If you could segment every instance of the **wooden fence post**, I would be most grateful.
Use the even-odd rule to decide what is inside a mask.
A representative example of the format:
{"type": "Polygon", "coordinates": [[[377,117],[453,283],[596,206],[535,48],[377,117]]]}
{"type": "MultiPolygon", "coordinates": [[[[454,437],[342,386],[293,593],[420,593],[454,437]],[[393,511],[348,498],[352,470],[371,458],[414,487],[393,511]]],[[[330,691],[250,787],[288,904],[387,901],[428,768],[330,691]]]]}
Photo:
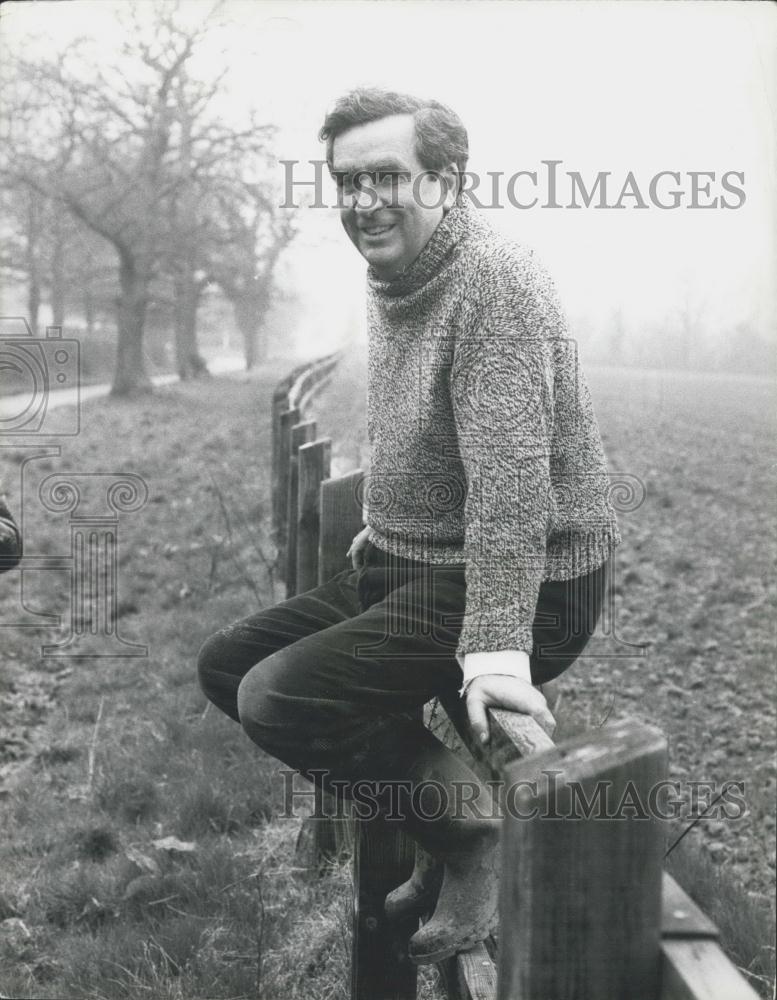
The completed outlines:
{"type": "Polygon", "coordinates": [[[407,942],[418,927],[418,918],[408,918],[391,924],[387,919],[383,908],[386,895],[409,877],[413,869],[415,855],[412,841],[379,817],[368,821],[355,820],[353,937],[351,975],[351,1000],[415,1000],[417,993],[417,969],[407,956],[407,942]]]}
{"type": "Polygon", "coordinates": [[[297,366],[278,383],[273,391],[271,407],[271,467],[272,523],[277,545],[281,548],[284,542],[287,507],[286,479],[290,448],[286,435],[290,426],[298,422],[313,399],[331,379],[332,374],[343,354],[341,349],[314,362],[305,362],[297,366]],[[281,418],[289,410],[291,417],[281,418]]]}
{"type": "Polygon", "coordinates": [[[291,428],[287,493],[286,540],[285,560],[286,564],[285,575],[287,599],[298,593],[296,577],[297,567],[298,490],[299,480],[298,453],[300,446],[313,441],[316,433],[316,422],[312,420],[298,423],[291,428]]]}
{"type": "Polygon", "coordinates": [[[278,504],[279,508],[278,515],[279,519],[276,528],[276,543],[280,553],[279,565],[285,572],[285,560],[287,529],[289,476],[291,449],[291,428],[299,422],[300,412],[298,408],[294,407],[281,413],[279,420],[278,504]]]}
{"type": "Polygon", "coordinates": [[[285,378],[276,388],[273,393],[271,409],[271,447],[272,451],[271,460],[272,516],[272,525],[275,532],[279,532],[282,518],[280,500],[280,486],[281,452],[282,448],[281,441],[281,416],[288,408],[288,387],[285,378]]]}
{"type": "Polygon", "coordinates": [[[277,384],[273,392],[271,411],[272,435],[271,445],[272,493],[273,527],[276,532],[280,529],[284,514],[284,509],[281,503],[280,482],[281,469],[285,463],[282,459],[282,449],[281,415],[294,406],[289,400],[289,393],[299,375],[299,369],[296,368],[277,384]]]}
{"type": "Polygon", "coordinates": [[[506,767],[499,949],[498,1000],[626,1000],[657,1000],[660,982],[660,944],[663,835],[657,818],[650,815],[651,792],[666,775],[667,740],[659,730],[635,720],[625,720],[573,739],[531,759],[506,767]]]}
{"type": "Polygon", "coordinates": [[[354,537],[363,527],[360,497],[365,475],[362,470],[358,469],[334,479],[327,479],[321,485],[320,502],[319,583],[325,582],[342,570],[350,567],[351,563],[346,553],[354,537]]]}
{"type": "Polygon", "coordinates": [[[297,555],[296,582],[298,592],[302,593],[317,586],[319,582],[320,501],[321,483],[329,478],[331,469],[331,438],[323,438],[300,446],[298,453],[297,555]]]}

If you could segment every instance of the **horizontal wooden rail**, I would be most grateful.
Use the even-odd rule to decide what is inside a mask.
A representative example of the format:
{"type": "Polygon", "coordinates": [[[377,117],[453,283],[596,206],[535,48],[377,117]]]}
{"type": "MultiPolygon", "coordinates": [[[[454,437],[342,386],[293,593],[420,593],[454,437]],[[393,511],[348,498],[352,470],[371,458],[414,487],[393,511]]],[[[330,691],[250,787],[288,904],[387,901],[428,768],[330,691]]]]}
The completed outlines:
{"type": "Polygon", "coordinates": [[[663,874],[663,901],[661,935],[661,984],[659,1000],[758,1000],[758,995],[725,954],[720,946],[718,929],[668,873],[663,874]]]}
{"type": "MultiPolygon", "coordinates": [[[[501,779],[505,765],[517,759],[530,757],[555,747],[552,738],[532,717],[500,709],[488,709],[490,735],[489,743],[484,746],[470,729],[464,703],[461,699],[442,699],[442,706],[462,741],[478,765],[482,777],[501,779]]],[[[547,685],[546,697],[551,708],[557,686],[547,685]]]]}
{"type": "MultiPolygon", "coordinates": [[[[718,929],[666,871],[662,881],[662,905],[659,986],[658,1000],[758,1000],[758,995],[723,952],[718,942],[718,929]]],[[[450,962],[444,973],[449,998],[457,1000],[493,1000],[497,995],[497,965],[484,943],[456,956],[455,964],[450,962]]]]}
{"type": "Polygon", "coordinates": [[[334,370],[345,354],[341,349],[313,363],[302,372],[290,387],[288,393],[289,407],[298,407],[305,413],[313,399],[327,384],[334,370]]]}

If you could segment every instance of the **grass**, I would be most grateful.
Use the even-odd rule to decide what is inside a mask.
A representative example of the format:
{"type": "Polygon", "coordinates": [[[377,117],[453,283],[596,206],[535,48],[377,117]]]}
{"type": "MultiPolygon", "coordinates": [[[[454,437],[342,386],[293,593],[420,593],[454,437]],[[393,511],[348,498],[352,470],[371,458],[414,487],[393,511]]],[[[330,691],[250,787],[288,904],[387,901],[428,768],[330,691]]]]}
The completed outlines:
{"type": "MultiPolygon", "coordinates": [[[[298,821],[277,819],[282,789],[277,763],[259,752],[236,724],[208,706],[195,681],[197,648],[213,629],[278,598],[272,542],[267,533],[270,391],[283,369],[261,381],[229,384],[229,406],[224,407],[224,382],[174,387],[140,403],[97,401],[84,407],[82,432],[39,475],[62,469],[133,471],[144,476],[151,495],[145,509],[120,521],[120,633],[149,647],[145,659],[66,660],[72,672],[58,687],[55,705],[27,735],[29,754],[3,804],[0,849],[0,901],[3,917],[22,919],[30,935],[21,945],[0,937],[0,994],[7,997],[110,1000],[257,997],[267,1000],[345,998],[351,876],[345,866],[316,881],[306,881],[294,867],[298,821]],[[179,851],[155,847],[154,841],[173,836],[192,849],[179,851]],[[113,450],[120,439],[125,450],[118,462],[113,450]]],[[[57,636],[5,629],[2,687],[13,695],[33,675],[44,689],[54,678],[52,661],[40,658],[40,644],[57,636]]],[[[62,551],[68,544],[67,520],[29,507],[25,512],[30,551],[62,551]]],[[[42,573],[29,600],[36,606],[63,610],[62,581],[42,573]]],[[[4,620],[14,611],[16,596],[8,585],[0,597],[4,620]]],[[[13,467],[3,479],[13,485],[13,467]]]]}

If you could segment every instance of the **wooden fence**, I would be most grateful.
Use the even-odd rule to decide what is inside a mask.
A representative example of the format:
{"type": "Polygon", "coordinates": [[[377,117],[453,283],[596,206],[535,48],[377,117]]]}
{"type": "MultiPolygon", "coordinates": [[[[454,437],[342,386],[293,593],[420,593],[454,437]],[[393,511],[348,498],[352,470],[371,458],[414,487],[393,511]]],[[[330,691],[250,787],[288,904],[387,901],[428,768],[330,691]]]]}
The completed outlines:
{"type": "MultiPolygon", "coordinates": [[[[530,717],[499,710],[490,711],[492,738],[486,751],[472,738],[460,701],[443,706],[482,777],[503,781],[503,867],[498,944],[490,939],[438,967],[449,1000],[756,1000],[757,995],[720,949],[717,929],[662,867],[664,839],[659,821],[639,814],[667,773],[667,743],[661,731],[636,720],[615,723],[556,745],[530,717]],[[620,805],[621,818],[600,818],[596,801],[605,788],[609,810],[620,805]]],[[[362,470],[331,479],[331,439],[316,439],[315,421],[307,419],[309,404],[328,378],[340,355],[334,354],[295,369],[276,389],[273,399],[273,509],[288,597],[311,588],[351,565],[345,551],[362,527],[362,470]]],[[[411,875],[415,851],[409,839],[378,819],[371,821],[315,820],[306,825],[305,850],[314,854],[314,864],[348,850],[353,860],[354,879],[351,1000],[409,1000],[416,997],[416,969],[407,956],[407,943],[418,923],[389,924],[382,909],[386,894],[411,875]]]]}

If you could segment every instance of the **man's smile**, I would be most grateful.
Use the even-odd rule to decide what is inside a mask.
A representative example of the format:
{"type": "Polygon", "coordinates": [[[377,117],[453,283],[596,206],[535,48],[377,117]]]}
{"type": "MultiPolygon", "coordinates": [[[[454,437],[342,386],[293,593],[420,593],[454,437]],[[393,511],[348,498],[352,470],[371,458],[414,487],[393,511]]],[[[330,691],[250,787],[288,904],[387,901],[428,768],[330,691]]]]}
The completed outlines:
{"type": "Polygon", "coordinates": [[[363,226],[359,227],[362,234],[371,237],[375,237],[383,235],[393,229],[396,224],[393,223],[384,225],[363,226]]]}

